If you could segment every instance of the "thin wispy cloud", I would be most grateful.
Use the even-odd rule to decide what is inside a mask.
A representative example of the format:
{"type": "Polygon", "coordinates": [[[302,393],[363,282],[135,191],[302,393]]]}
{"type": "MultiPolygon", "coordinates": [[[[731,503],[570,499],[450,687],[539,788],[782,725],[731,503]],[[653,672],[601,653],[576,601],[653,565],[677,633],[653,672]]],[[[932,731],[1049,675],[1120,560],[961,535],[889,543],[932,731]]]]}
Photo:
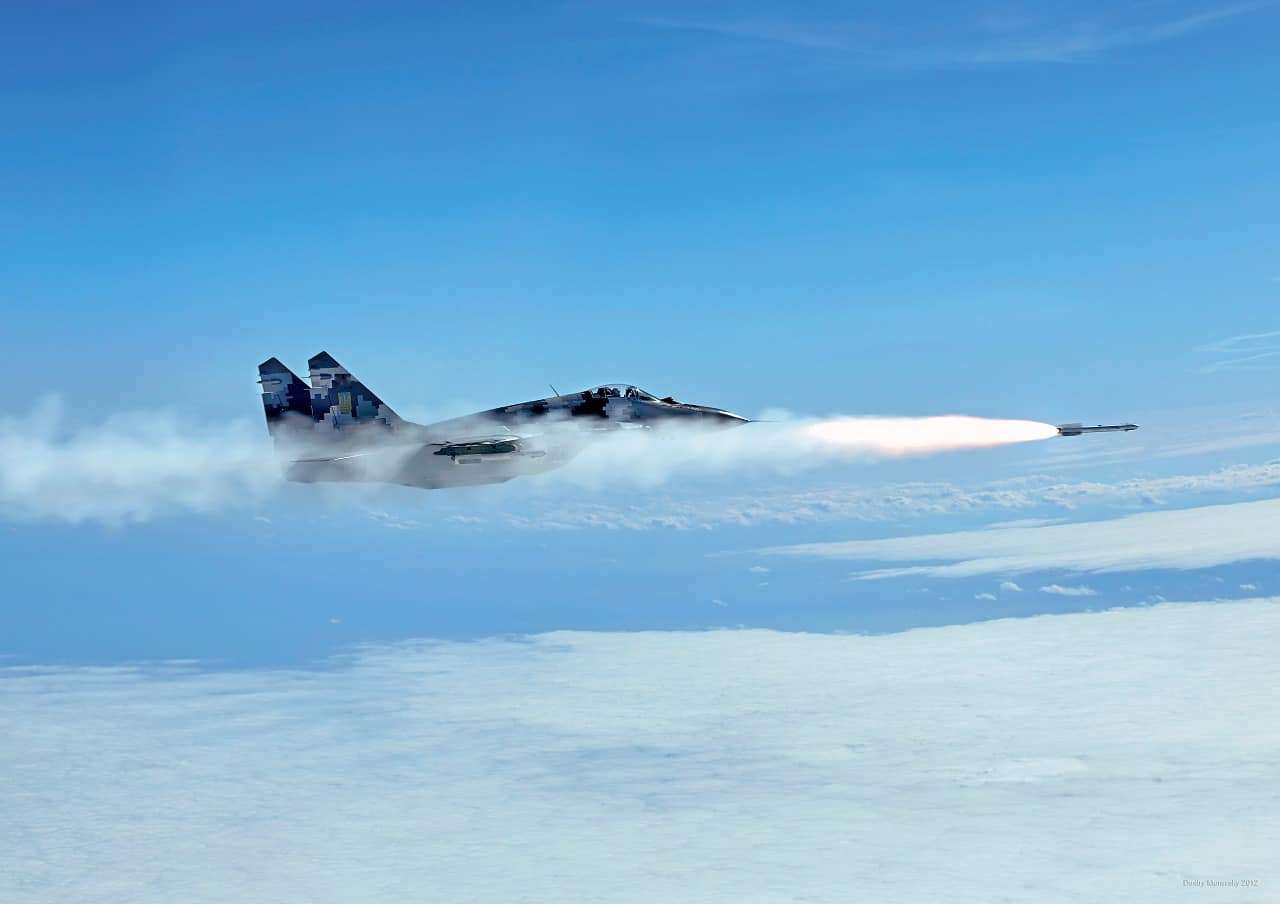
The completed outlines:
{"type": "Polygon", "coordinates": [[[369,510],[365,513],[371,521],[389,529],[398,530],[416,530],[426,526],[420,521],[413,519],[401,517],[382,510],[369,510]]]}
{"type": "Polygon", "coordinates": [[[1205,356],[1211,356],[1217,359],[1196,368],[1197,373],[1210,374],[1222,371],[1260,371],[1280,368],[1280,330],[1259,333],[1238,335],[1218,340],[1198,347],[1196,351],[1205,356]]]}
{"type": "Polygon", "coordinates": [[[1080,22],[1064,24],[1047,31],[969,48],[958,48],[951,55],[946,52],[923,53],[920,58],[922,63],[966,65],[1063,64],[1082,62],[1122,48],[1157,44],[1186,36],[1229,19],[1235,18],[1260,8],[1261,4],[1244,4],[1207,10],[1170,20],[1129,25],[1119,25],[1103,22],[1080,22]]]}
{"type": "MultiPolygon", "coordinates": [[[[1090,506],[1126,506],[1167,504],[1205,494],[1245,494],[1280,486],[1280,461],[1256,465],[1238,465],[1202,473],[1111,481],[1067,481],[1043,474],[1014,478],[967,487],[947,482],[898,483],[874,486],[828,486],[783,492],[762,490],[750,495],[705,498],[637,497],[627,505],[584,501],[543,504],[536,498],[526,499],[523,511],[509,510],[493,518],[498,523],[524,529],[551,530],[608,529],[638,530],[661,529],[694,530],[720,527],[847,521],[873,522],[942,515],[1013,512],[1047,506],[1070,512],[1090,506]]],[[[1039,526],[1048,522],[1045,518],[991,525],[995,527],[1039,526]]]]}
{"type": "Polygon", "coordinates": [[[1056,584],[1052,584],[1044,585],[1039,588],[1040,592],[1055,595],[1070,597],[1090,597],[1098,595],[1096,590],[1086,585],[1064,585],[1056,584]]]}
{"type": "Polygon", "coordinates": [[[1026,64],[1067,64],[1087,61],[1123,48],[1158,44],[1179,39],[1262,8],[1268,4],[1252,3],[1189,10],[1183,15],[1144,21],[1124,21],[1122,10],[1094,20],[1048,21],[1034,9],[1024,15],[1012,14],[994,17],[979,11],[966,18],[955,16],[920,29],[918,18],[911,21],[912,28],[878,16],[855,20],[802,20],[784,15],[733,18],[646,15],[629,19],[634,24],[671,31],[695,33],[723,40],[761,42],[807,51],[842,53],[868,65],[924,67],[1000,66],[1026,64]]]}
{"type": "Polygon", "coordinates": [[[883,563],[892,562],[913,563],[899,567],[882,567],[856,573],[854,578],[867,580],[906,576],[965,577],[1050,571],[1097,573],[1153,569],[1195,569],[1242,561],[1280,558],[1280,499],[1167,511],[1147,512],[1109,520],[1050,525],[1041,527],[974,530],[883,539],[803,544],[755,550],[759,554],[883,563]]]}
{"type": "Polygon", "coordinates": [[[1183,877],[1245,876],[1271,886],[1280,879],[1273,850],[1280,818],[1264,801],[1280,781],[1277,759],[1280,606],[1272,600],[1005,620],[871,637],[746,631],[556,634],[468,643],[428,642],[366,647],[315,671],[259,670],[200,672],[180,663],[141,668],[0,669],[0,810],[0,898],[5,904],[226,902],[547,901],[844,901],[871,876],[905,902],[989,903],[995,881],[1035,901],[1168,901],[1187,896],[1183,877]]]}
{"type": "Polygon", "coordinates": [[[848,38],[841,33],[846,27],[801,24],[780,19],[747,18],[743,19],[701,19],[658,16],[641,16],[629,20],[635,24],[674,31],[699,32],[727,38],[769,42],[810,49],[845,49],[849,47],[848,38]]]}

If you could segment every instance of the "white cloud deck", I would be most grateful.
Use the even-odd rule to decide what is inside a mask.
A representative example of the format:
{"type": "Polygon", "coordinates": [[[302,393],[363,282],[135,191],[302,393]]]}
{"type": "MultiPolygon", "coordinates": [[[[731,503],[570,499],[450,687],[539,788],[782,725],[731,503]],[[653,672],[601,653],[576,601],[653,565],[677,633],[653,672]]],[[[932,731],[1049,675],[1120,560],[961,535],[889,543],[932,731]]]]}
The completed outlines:
{"type": "Polygon", "coordinates": [[[1275,854],[1280,833],[1279,601],[1255,600],[1008,620],[871,637],[744,631],[613,634],[555,633],[523,641],[406,644],[369,649],[319,672],[10,668],[0,684],[0,898],[7,902],[437,901],[993,901],[1179,901],[1186,881],[1257,879],[1261,888],[1234,892],[1242,900],[1267,900],[1280,886],[1275,854]]]}

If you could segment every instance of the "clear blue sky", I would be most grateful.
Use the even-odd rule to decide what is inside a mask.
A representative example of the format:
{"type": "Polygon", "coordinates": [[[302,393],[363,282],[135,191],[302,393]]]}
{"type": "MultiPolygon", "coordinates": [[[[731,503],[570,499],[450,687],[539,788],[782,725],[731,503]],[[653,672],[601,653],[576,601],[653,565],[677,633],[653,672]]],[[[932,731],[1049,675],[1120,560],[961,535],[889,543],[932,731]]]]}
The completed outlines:
{"type": "MultiPolygon", "coordinates": [[[[1042,448],[850,468],[787,482],[791,491],[823,494],[940,479],[971,488],[1015,476],[1120,482],[1266,462],[1274,444],[1164,457],[1159,444],[1207,432],[1203,412],[1263,416],[1275,409],[1273,357],[1234,365],[1245,336],[1279,330],[1280,88],[1280,9],[1273,4],[1140,3],[948,4],[292,4],[7,4],[0,13],[5,139],[0,145],[3,334],[12,416],[56,393],[74,422],[93,424],[118,411],[178,410],[211,424],[260,418],[254,365],[273,354],[298,367],[324,347],[402,411],[453,412],[531,398],[561,388],[618,380],[751,414],[776,406],[800,413],[971,414],[1061,420],[1157,417],[1143,458],[1065,465],[1042,448]]],[[[955,513],[644,529],[511,527],[561,504],[650,511],[779,493],[774,481],[709,486],[579,491],[557,500],[529,488],[333,499],[301,488],[214,514],[167,514],[138,526],[13,522],[0,531],[0,558],[11,577],[0,612],[0,652],[36,659],[104,660],[188,656],[291,663],[367,638],[501,634],[549,629],[757,624],[823,630],[879,630],[1196,592],[1209,580],[1251,583],[1257,571],[1152,576],[1105,578],[1096,600],[1045,593],[978,601],[994,580],[936,586],[847,582],[848,564],[721,555],[798,542],[943,531],[1046,512],[978,505],[955,513]]],[[[1150,495],[1122,501],[1126,511],[1178,501],[1150,495]]]]}

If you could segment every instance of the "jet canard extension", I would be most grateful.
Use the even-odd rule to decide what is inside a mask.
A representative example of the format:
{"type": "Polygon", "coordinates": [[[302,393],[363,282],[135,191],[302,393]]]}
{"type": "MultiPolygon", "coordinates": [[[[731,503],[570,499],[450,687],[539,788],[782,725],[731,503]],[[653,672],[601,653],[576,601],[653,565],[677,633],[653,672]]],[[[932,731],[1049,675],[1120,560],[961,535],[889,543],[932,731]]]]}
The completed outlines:
{"type": "Polygon", "coordinates": [[[669,396],[661,398],[634,385],[615,384],[513,404],[431,424],[421,424],[403,419],[326,351],[308,360],[309,382],[305,382],[274,356],[258,366],[267,427],[285,463],[286,478],[301,482],[385,482],[424,488],[496,483],[558,467],[571,459],[594,434],[625,428],[653,429],[674,424],[711,428],[741,425],[748,419],[718,408],[681,402],[669,396]]]}

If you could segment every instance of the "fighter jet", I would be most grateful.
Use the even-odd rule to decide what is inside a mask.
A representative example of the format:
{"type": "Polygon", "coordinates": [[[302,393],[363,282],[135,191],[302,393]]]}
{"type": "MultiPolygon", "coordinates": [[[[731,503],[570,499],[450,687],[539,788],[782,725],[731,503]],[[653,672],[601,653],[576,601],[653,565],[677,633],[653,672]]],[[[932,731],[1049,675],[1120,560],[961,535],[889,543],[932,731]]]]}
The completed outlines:
{"type": "Polygon", "coordinates": [[[1138,425],[1132,423],[1112,425],[1083,426],[1080,422],[1058,425],[1058,435],[1066,437],[1092,433],[1115,432],[1126,432],[1138,429],[1138,425]]]}
{"type": "Polygon", "coordinates": [[[285,477],[298,482],[384,482],[422,488],[434,488],[495,483],[561,466],[581,450],[593,436],[622,429],[655,429],[675,423],[711,428],[741,425],[749,420],[725,410],[681,402],[669,396],[660,398],[633,385],[615,384],[513,404],[431,424],[419,424],[403,419],[325,351],[309,358],[309,386],[274,356],[258,366],[267,427],[285,463],[285,477]]]}

